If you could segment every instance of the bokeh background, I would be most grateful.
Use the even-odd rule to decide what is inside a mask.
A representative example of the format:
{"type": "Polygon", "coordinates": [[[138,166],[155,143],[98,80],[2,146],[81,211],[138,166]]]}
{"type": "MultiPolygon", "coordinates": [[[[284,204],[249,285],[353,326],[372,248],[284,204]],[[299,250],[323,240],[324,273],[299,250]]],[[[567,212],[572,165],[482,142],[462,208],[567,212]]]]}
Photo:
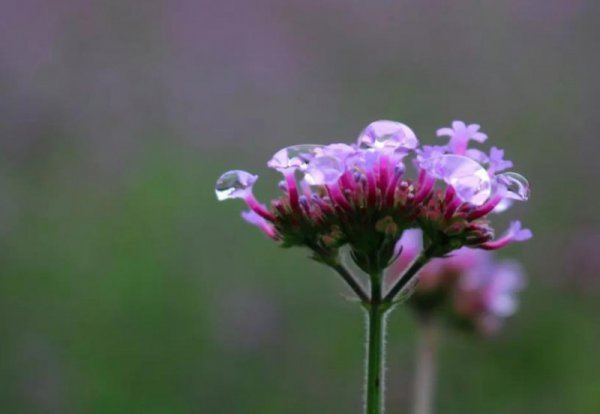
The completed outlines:
{"type": "MultiPolygon", "coordinates": [[[[600,3],[594,0],[410,1],[305,0],[301,1],[93,0],[4,0],[0,20],[0,412],[9,414],[44,413],[359,413],[361,408],[363,320],[359,307],[344,299],[345,288],[332,272],[306,259],[306,251],[281,249],[239,219],[241,203],[217,203],[213,193],[214,180],[226,169],[240,168],[262,174],[256,191],[264,201],[273,195],[278,178],[263,165],[275,150],[292,143],[352,141],[367,122],[385,117],[406,122],[426,144],[435,142],[434,131],[455,119],[479,123],[532,183],[531,202],[518,205],[507,216],[522,218],[536,233],[533,241],[505,249],[500,256],[522,259],[530,278],[519,313],[495,340],[449,335],[443,344],[437,410],[444,413],[593,414],[600,412],[600,255],[600,238],[598,178],[600,69],[600,3]]],[[[415,326],[408,313],[399,310],[390,319],[387,396],[390,413],[408,412],[415,326]]]]}

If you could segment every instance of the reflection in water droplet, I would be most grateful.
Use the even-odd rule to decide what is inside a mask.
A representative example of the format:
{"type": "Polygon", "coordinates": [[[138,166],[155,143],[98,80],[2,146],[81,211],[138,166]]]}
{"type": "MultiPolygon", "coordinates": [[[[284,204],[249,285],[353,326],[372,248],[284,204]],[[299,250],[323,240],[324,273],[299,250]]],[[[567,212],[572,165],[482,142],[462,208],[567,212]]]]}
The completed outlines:
{"type": "Polygon", "coordinates": [[[281,171],[292,168],[293,169],[297,169],[304,170],[308,164],[315,156],[316,149],[321,148],[321,145],[305,144],[297,145],[284,148],[275,153],[271,159],[267,163],[268,167],[281,171]]]}
{"type": "Polygon", "coordinates": [[[419,143],[417,138],[413,131],[407,126],[399,122],[384,120],[379,120],[371,123],[362,131],[358,138],[357,144],[363,149],[371,148],[380,149],[386,148],[393,150],[411,150],[416,148],[419,143]]]}
{"type": "Polygon", "coordinates": [[[529,198],[530,191],[530,187],[527,179],[521,175],[517,173],[513,172],[508,172],[497,175],[498,181],[502,184],[506,186],[507,192],[506,197],[517,200],[524,201],[529,198]]]}
{"type": "Polygon", "coordinates": [[[304,178],[307,183],[311,185],[321,185],[333,183],[345,172],[345,166],[343,161],[336,157],[328,156],[320,156],[313,159],[308,165],[306,169],[306,173],[304,178]]]}
{"type": "Polygon", "coordinates": [[[449,154],[431,160],[431,165],[430,172],[434,177],[442,179],[454,188],[459,198],[465,202],[478,206],[483,204],[491,196],[491,179],[484,167],[472,159],[465,156],[449,154]]]}
{"type": "Polygon", "coordinates": [[[228,199],[243,198],[250,193],[253,185],[256,181],[258,177],[242,170],[233,170],[225,173],[217,180],[215,187],[215,192],[218,200],[222,201],[228,199]]]}

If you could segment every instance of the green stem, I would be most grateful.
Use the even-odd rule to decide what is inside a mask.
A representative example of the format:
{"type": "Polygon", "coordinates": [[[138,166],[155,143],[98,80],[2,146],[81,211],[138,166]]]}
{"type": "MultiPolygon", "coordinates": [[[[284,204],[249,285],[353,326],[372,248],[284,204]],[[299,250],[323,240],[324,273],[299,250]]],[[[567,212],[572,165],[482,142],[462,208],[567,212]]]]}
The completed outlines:
{"type": "Polygon", "coordinates": [[[383,413],[384,397],[383,398],[384,380],[384,348],[385,326],[385,313],[390,308],[381,302],[381,286],[382,278],[381,274],[371,275],[371,303],[367,307],[368,319],[367,358],[366,397],[365,414],[379,414],[383,413]]]}

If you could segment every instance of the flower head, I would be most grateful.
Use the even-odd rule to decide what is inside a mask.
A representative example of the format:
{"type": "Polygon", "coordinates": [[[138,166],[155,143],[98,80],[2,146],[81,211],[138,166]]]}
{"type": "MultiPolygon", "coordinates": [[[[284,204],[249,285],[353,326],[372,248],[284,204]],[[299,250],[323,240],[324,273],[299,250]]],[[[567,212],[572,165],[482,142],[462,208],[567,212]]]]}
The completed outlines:
{"type": "Polygon", "coordinates": [[[438,135],[451,137],[447,145],[420,147],[416,134],[407,126],[399,122],[380,120],[370,124],[362,131],[354,144],[335,143],[328,145],[302,144],[278,150],[267,164],[283,175],[282,195],[271,202],[268,208],[258,202],[251,191],[258,177],[240,170],[228,171],[217,181],[216,192],[220,200],[235,198],[243,199],[251,209],[242,216],[284,246],[304,246],[312,250],[314,259],[328,263],[336,259],[340,247],[348,245],[358,266],[369,273],[380,272],[390,264],[397,253],[396,244],[406,229],[419,228],[423,231],[425,247],[430,257],[442,257],[461,247],[493,249],[527,238],[529,231],[512,226],[508,234],[497,240],[493,240],[494,231],[487,219],[488,214],[508,200],[527,200],[529,189],[527,181],[519,174],[502,171],[513,164],[503,160],[503,151],[493,148],[489,156],[477,149],[468,147],[469,141],[483,142],[487,137],[477,126],[455,121],[451,127],[438,130],[438,135]]]}
{"type": "MultiPolygon", "coordinates": [[[[525,279],[520,265],[513,261],[495,261],[492,253],[477,249],[460,248],[446,258],[438,258],[431,261],[420,271],[418,284],[408,303],[420,317],[441,319],[455,327],[474,331],[485,334],[494,333],[501,327],[503,320],[515,313],[518,306],[517,293],[525,287],[525,279]]],[[[420,245],[421,233],[417,230],[404,233],[398,245],[403,247],[400,256],[388,271],[388,278],[393,279],[398,277],[418,255],[421,249],[420,245]]]]}
{"type": "Polygon", "coordinates": [[[437,129],[437,137],[446,136],[451,137],[448,146],[453,153],[461,155],[467,151],[469,141],[473,140],[481,143],[487,140],[487,135],[484,133],[479,131],[481,125],[475,124],[466,125],[463,121],[454,121],[451,128],[448,127],[437,129]]]}

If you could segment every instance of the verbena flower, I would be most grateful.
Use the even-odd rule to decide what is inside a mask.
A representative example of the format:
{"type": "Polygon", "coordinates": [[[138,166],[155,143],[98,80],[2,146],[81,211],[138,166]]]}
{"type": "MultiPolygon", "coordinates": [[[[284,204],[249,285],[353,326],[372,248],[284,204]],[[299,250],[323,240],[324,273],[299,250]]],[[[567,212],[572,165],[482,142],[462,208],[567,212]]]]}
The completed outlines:
{"type": "Polygon", "coordinates": [[[304,144],[284,148],[272,156],[267,165],[283,175],[283,193],[266,207],[257,201],[252,192],[257,176],[241,170],[228,171],[217,180],[216,191],[219,200],[239,198],[245,201],[251,211],[243,214],[244,219],[284,246],[305,246],[312,250],[314,259],[330,264],[336,260],[339,248],[348,244],[356,264],[369,274],[382,271],[396,258],[395,246],[405,230],[419,227],[423,232],[425,249],[429,257],[442,257],[455,250],[464,247],[493,250],[531,237],[531,231],[521,228],[520,222],[514,221],[504,236],[494,240],[494,230],[488,219],[489,213],[506,209],[513,200],[527,201],[530,185],[520,174],[504,171],[512,166],[512,162],[504,160],[504,151],[493,147],[488,155],[480,149],[468,147],[472,142],[483,143],[488,136],[479,131],[480,126],[454,120],[452,127],[439,129],[436,135],[450,137],[447,145],[421,146],[414,132],[407,126],[396,121],[374,121],[362,131],[355,143],[336,143],[328,145],[304,144]]]}
{"type": "MultiPolygon", "coordinates": [[[[407,303],[421,318],[443,320],[456,328],[484,334],[496,333],[506,318],[514,314],[518,308],[517,293],[525,287],[525,280],[521,266],[512,260],[496,261],[492,253],[476,249],[460,248],[447,257],[434,259],[424,266],[419,275],[419,282],[407,303]]],[[[388,269],[388,278],[397,279],[418,255],[422,248],[421,235],[419,230],[406,231],[398,244],[402,246],[402,256],[388,269]]]]}
{"type": "MultiPolygon", "coordinates": [[[[217,180],[215,191],[219,200],[238,198],[244,200],[250,209],[241,216],[284,247],[302,246],[310,249],[314,259],[333,268],[355,293],[366,312],[368,321],[365,393],[365,413],[381,414],[383,407],[385,315],[398,303],[396,299],[425,266],[450,266],[465,255],[478,255],[531,237],[531,231],[523,229],[519,221],[513,221],[504,235],[496,239],[488,217],[492,213],[506,210],[514,200],[526,201],[530,192],[527,180],[515,172],[505,172],[513,163],[504,159],[504,152],[494,147],[489,153],[469,146],[470,142],[483,143],[487,138],[478,125],[467,125],[460,121],[453,122],[452,127],[438,130],[438,135],[450,137],[446,145],[421,146],[415,133],[406,125],[394,121],[380,120],[367,125],[354,143],[304,144],[287,147],[275,153],[266,165],[282,174],[281,195],[265,206],[256,200],[252,191],[258,176],[239,170],[228,171],[217,180]],[[365,290],[360,280],[340,260],[339,250],[343,247],[349,251],[356,265],[368,274],[369,292],[365,290]],[[422,248],[415,258],[407,244],[398,241],[418,228],[422,248]],[[386,285],[383,271],[396,261],[406,265],[393,283],[386,285]]],[[[515,289],[508,275],[516,273],[498,267],[491,273],[485,268],[456,283],[456,314],[466,321],[483,326],[495,317],[505,316],[515,308],[512,293],[515,289]]],[[[446,284],[457,278],[445,277],[434,283],[446,284]]],[[[429,277],[425,273],[422,284],[427,285],[429,277]]]]}

